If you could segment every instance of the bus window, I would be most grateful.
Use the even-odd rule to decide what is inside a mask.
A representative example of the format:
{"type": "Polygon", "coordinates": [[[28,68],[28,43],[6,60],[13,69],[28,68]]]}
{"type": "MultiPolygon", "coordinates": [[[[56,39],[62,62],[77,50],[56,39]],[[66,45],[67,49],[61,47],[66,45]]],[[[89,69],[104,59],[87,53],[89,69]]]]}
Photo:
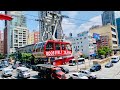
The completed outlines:
{"type": "Polygon", "coordinates": [[[65,46],[66,45],[62,44],[62,50],[65,50],[65,46]]]}
{"type": "Polygon", "coordinates": [[[67,50],[71,51],[72,49],[70,44],[67,44],[66,46],[66,50],[67,50]]]}
{"type": "Polygon", "coordinates": [[[54,45],[52,44],[54,43],[48,42],[46,46],[46,51],[53,50],[54,45]]]}
{"type": "Polygon", "coordinates": [[[55,44],[55,49],[58,50],[60,50],[60,44],[58,43],[55,44]]]}

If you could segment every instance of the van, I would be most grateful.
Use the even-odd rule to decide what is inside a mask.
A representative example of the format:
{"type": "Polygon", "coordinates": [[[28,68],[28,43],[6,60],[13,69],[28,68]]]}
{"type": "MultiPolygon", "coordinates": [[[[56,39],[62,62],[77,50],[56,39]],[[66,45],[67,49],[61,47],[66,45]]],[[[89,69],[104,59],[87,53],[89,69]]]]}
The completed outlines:
{"type": "Polygon", "coordinates": [[[112,56],[111,59],[112,64],[113,63],[117,63],[119,60],[119,56],[112,56]]]}
{"type": "Polygon", "coordinates": [[[17,76],[20,78],[30,78],[30,72],[28,68],[24,67],[18,67],[17,70],[17,76]]]}

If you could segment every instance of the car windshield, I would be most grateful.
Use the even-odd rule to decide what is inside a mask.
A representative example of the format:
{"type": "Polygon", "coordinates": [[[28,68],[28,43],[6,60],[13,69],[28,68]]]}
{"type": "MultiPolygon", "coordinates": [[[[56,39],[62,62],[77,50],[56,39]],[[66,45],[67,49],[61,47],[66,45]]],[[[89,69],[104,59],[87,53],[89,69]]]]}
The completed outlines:
{"type": "Polygon", "coordinates": [[[12,70],[8,70],[4,72],[9,73],[12,72],[10,71],[12,70]]]}
{"type": "Polygon", "coordinates": [[[90,74],[92,73],[88,71],[84,71],[88,74],[90,74]]]}
{"type": "Polygon", "coordinates": [[[80,74],[77,76],[82,77],[83,77],[83,74],[80,74]]]}
{"type": "Polygon", "coordinates": [[[26,70],[24,71],[21,72],[23,73],[28,73],[30,71],[26,70]]]}
{"type": "Polygon", "coordinates": [[[110,58],[113,59],[117,59],[115,58],[110,58]]]}
{"type": "Polygon", "coordinates": [[[56,73],[61,72],[61,70],[59,69],[55,71],[56,73]]]}

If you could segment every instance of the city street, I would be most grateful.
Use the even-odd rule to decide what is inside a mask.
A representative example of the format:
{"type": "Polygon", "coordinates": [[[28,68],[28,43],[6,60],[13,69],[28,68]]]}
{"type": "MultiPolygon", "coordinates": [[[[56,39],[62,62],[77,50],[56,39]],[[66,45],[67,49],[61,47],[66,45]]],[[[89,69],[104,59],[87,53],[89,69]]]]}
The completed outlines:
{"type": "Polygon", "coordinates": [[[113,67],[109,68],[105,68],[105,66],[103,65],[101,70],[96,72],[92,72],[94,73],[99,77],[97,78],[104,79],[120,79],[120,60],[118,63],[114,63],[113,67]]]}
{"type": "MultiPolygon", "coordinates": [[[[5,77],[7,78],[3,77],[2,76],[2,71],[0,71],[0,79],[20,79],[18,78],[17,77],[17,73],[16,69],[14,69],[11,77],[5,77]]],[[[27,79],[39,79],[38,74],[38,72],[34,71],[31,69],[30,70],[31,77],[27,79]]]]}

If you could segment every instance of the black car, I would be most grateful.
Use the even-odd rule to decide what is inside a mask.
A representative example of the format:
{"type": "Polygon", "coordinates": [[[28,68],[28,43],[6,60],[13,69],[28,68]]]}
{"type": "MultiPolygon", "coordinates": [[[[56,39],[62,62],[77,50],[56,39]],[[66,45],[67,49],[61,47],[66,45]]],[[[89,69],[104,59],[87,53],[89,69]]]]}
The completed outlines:
{"type": "Polygon", "coordinates": [[[114,65],[112,64],[114,63],[110,62],[106,64],[105,67],[108,68],[112,67],[114,65]]]}
{"type": "Polygon", "coordinates": [[[25,65],[27,68],[31,68],[31,64],[27,64],[25,65]]]}
{"type": "Polygon", "coordinates": [[[39,68],[35,65],[32,65],[31,67],[33,71],[37,71],[38,69],[39,68]]]}
{"type": "Polygon", "coordinates": [[[69,69],[66,68],[62,66],[60,66],[61,70],[66,74],[69,73],[69,69]]]}
{"type": "Polygon", "coordinates": [[[91,72],[98,71],[101,69],[101,65],[100,64],[97,64],[93,65],[90,69],[91,72]]]}

